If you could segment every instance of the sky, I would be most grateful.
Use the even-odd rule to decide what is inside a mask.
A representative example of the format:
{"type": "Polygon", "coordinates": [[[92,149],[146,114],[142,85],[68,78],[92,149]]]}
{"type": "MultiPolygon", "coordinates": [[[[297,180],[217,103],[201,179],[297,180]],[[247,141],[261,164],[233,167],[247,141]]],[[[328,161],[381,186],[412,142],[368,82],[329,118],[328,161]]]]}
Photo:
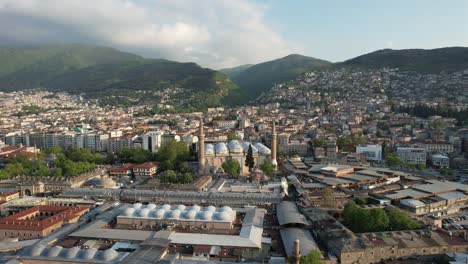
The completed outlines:
{"type": "Polygon", "coordinates": [[[294,53],[301,54],[334,62],[341,61],[380,49],[435,48],[454,46],[468,46],[468,1],[464,0],[326,0],[145,0],[86,0],[74,1],[52,0],[0,0],[0,46],[28,46],[52,44],[77,43],[109,46],[151,58],[163,58],[185,62],[192,61],[206,67],[217,69],[272,60],[294,53]]]}

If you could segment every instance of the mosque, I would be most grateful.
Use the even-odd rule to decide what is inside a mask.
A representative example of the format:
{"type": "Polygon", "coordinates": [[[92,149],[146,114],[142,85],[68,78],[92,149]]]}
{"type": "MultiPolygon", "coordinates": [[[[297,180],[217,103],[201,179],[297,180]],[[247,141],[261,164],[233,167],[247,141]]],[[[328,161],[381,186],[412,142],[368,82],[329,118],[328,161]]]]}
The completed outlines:
{"type": "Polygon", "coordinates": [[[233,159],[239,162],[241,169],[241,175],[249,175],[249,168],[245,166],[245,162],[249,147],[252,146],[253,155],[256,167],[260,166],[266,160],[270,160],[273,165],[277,166],[276,156],[277,150],[277,136],[275,123],[273,121],[272,143],[272,147],[271,149],[260,143],[252,144],[248,142],[240,142],[237,140],[232,140],[228,142],[220,142],[214,145],[212,144],[205,144],[205,138],[203,124],[203,120],[200,123],[199,148],[199,174],[215,174],[223,172],[222,165],[227,159],[233,159]]]}

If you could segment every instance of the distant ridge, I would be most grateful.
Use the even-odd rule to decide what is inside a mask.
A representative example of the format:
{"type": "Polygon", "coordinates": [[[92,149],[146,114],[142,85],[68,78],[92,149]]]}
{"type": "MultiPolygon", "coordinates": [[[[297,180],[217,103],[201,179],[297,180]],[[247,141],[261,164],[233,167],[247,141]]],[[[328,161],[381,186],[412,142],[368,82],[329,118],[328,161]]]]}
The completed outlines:
{"type": "Polygon", "coordinates": [[[356,57],[335,65],[340,66],[350,66],[357,67],[380,68],[387,67],[424,73],[440,73],[441,71],[452,72],[468,69],[468,47],[446,47],[448,48],[428,49],[408,49],[398,50],[386,49],[380,50],[356,57]]]}
{"type": "Polygon", "coordinates": [[[296,54],[292,54],[285,57],[251,66],[241,71],[230,77],[250,99],[254,99],[263,92],[267,91],[276,83],[287,81],[296,77],[304,72],[322,67],[330,66],[333,64],[327,61],[301,55],[296,54]]]}
{"type": "Polygon", "coordinates": [[[233,90],[239,89],[224,73],[201,67],[194,63],[182,63],[160,59],[145,59],[140,56],[120,51],[112,48],[83,45],[55,45],[32,48],[0,48],[0,91],[12,91],[36,88],[45,88],[49,90],[83,94],[95,98],[108,97],[113,95],[126,96],[137,90],[158,92],[163,89],[176,87],[185,89],[184,109],[200,109],[205,107],[221,105],[225,97],[233,90]]]}

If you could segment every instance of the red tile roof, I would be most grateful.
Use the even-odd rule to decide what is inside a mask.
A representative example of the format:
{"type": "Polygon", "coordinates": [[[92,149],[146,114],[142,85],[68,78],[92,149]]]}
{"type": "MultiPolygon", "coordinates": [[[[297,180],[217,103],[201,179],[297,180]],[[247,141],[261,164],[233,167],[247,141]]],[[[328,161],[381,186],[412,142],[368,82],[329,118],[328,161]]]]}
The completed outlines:
{"type": "Polygon", "coordinates": [[[40,205],[42,206],[37,206],[27,209],[15,214],[0,219],[0,229],[5,230],[31,230],[40,231],[61,222],[68,221],[80,216],[84,213],[89,210],[87,207],[78,207],[56,206],[50,206],[40,205]],[[39,212],[53,212],[57,214],[48,217],[41,220],[34,219],[26,220],[19,219],[30,214],[36,213],[39,212]]]}
{"type": "Polygon", "coordinates": [[[156,167],[160,164],[157,162],[147,162],[145,163],[133,166],[134,170],[135,168],[140,169],[149,169],[151,168],[156,167]]]}

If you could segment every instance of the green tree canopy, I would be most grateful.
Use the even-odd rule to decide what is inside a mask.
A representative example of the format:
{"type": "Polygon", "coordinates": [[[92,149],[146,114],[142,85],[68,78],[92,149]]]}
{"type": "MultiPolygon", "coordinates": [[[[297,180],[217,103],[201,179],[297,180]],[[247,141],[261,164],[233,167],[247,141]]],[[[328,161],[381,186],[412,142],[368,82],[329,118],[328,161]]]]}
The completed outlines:
{"type": "Polygon", "coordinates": [[[400,166],[404,164],[404,163],[396,153],[387,153],[385,158],[385,162],[387,166],[391,167],[396,166],[400,166]]]}
{"type": "Polygon", "coordinates": [[[227,159],[222,165],[222,167],[225,173],[232,177],[238,177],[240,174],[240,166],[239,162],[233,159],[227,159]]]}
{"type": "Polygon", "coordinates": [[[272,176],[274,171],[275,171],[276,167],[277,166],[273,165],[269,159],[265,159],[263,163],[261,164],[259,168],[266,174],[269,176],[272,176]]]}
{"type": "Polygon", "coordinates": [[[189,156],[189,150],[187,144],[183,142],[178,142],[174,140],[170,142],[161,147],[157,154],[157,157],[159,161],[170,161],[174,163],[177,162],[183,162],[188,160],[189,156]]]}
{"type": "Polygon", "coordinates": [[[237,134],[233,131],[234,132],[230,132],[227,136],[228,141],[239,139],[237,138],[237,134]]]}
{"type": "MultiPolygon", "coordinates": [[[[315,249],[316,250],[313,250],[308,254],[305,256],[301,256],[300,261],[301,264],[320,264],[322,263],[321,258],[321,253],[319,250],[315,249]]],[[[290,257],[289,262],[291,263],[295,263],[295,257],[290,257]]]]}
{"type": "Polygon", "coordinates": [[[140,148],[131,149],[129,148],[123,148],[118,154],[119,159],[124,163],[136,163],[140,164],[151,160],[151,153],[147,150],[140,148]]]}

